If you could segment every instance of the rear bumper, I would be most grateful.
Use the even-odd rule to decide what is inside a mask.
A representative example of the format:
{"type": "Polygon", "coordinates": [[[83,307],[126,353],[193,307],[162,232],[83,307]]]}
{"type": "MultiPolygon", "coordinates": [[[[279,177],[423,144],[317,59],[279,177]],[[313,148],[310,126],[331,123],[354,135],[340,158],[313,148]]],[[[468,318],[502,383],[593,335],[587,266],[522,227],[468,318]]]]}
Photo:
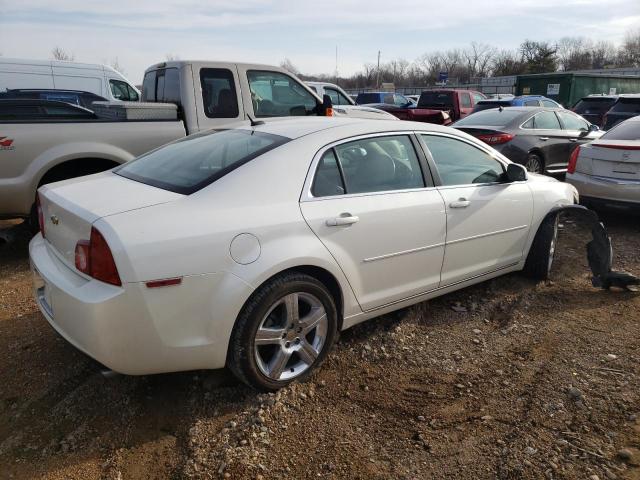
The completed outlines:
{"type": "Polygon", "coordinates": [[[126,283],[120,288],[95,280],[88,280],[63,264],[39,233],[29,245],[35,299],[44,317],[59,334],[78,349],[114,371],[134,375],[201,369],[224,368],[229,339],[237,314],[252,291],[248,285],[233,275],[225,273],[188,276],[178,286],[149,289],[143,282],[126,283]]]}
{"type": "Polygon", "coordinates": [[[572,174],[567,174],[566,181],[576,187],[580,195],[582,201],[588,202],[589,201],[614,207],[636,208],[640,208],[640,181],[613,179],[615,178],[586,175],[582,173],[577,172],[572,174]]]}

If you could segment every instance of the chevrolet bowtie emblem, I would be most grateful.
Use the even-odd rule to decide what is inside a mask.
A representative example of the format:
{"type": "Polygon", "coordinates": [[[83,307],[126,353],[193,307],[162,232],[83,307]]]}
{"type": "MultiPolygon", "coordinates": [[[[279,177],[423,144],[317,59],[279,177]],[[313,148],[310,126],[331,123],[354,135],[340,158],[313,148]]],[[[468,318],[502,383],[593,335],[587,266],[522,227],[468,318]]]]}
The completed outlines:
{"type": "Polygon", "coordinates": [[[52,223],[55,225],[58,225],[59,223],[59,219],[56,215],[52,215],[50,218],[52,223]]]}

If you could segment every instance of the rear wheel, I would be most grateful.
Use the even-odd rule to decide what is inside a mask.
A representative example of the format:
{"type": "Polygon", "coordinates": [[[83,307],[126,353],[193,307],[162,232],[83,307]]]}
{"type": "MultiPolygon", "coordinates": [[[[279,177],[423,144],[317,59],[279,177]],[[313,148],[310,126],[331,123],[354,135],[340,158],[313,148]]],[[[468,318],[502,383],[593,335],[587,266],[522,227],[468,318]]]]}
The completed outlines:
{"type": "Polygon", "coordinates": [[[553,263],[557,244],[558,235],[559,214],[549,214],[541,224],[535,237],[527,258],[524,269],[526,275],[537,280],[548,280],[553,263]]]}
{"type": "Polygon", "coordinates": [[[248,385],[259,390],[276,390],[296,380],[303,381],[321,364],[337,337],[337,313],[334,300],[324,285],[313,277],[298,273],[290,273],[272,279],[258,290],[243,309],[234,328],[229,348],[228,365],[237,377],[248,385]]]}
{"type": "Polygon", "coordinates": [[[528,172],[542,174],[544,173],[544,162],[542,158],[538,155],[531,152],[527,157],[526,161],[524,165],[528,172]]]}

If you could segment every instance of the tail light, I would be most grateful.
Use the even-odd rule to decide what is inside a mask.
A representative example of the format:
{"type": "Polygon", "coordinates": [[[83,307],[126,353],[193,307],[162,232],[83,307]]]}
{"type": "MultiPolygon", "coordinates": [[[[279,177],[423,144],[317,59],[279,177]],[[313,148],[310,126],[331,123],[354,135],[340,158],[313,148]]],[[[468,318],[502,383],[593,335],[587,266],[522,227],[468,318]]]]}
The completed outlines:
{"type": "Polygon", "coordinates": [[[575,172],[580,151],[580,146],[577,146],[573,151],[570,156],[570,157],[567,168],[567,173],[571,174],[575,173],[575,172]]]}
{"type": "Polygon", "coordinates": [[[41,195],[37,194],[36,199],[36,208],[38,217],[39,227],[41,233],[43,238],[45,237],[45,227],[43,210],[41,204],[40,200],[40,196],[41,195]]]}
{"type": "Polygon", "coordinates": [[[514,135],[505,133],[498,133],[494,134],[490,134],[478,135],[477,138],[482,141],[490,145],[497,145],[506,143],[510,141],[514,138],[514,135]]]}
{"type": "Polygon", "coordinates": [[[112,253],[106,241],[100,232],[94,227],[92,227],[89,241],[85,240],[81,240],[76,244],[75,253],[75,265],[78,270],[98,280],[114,285],[118,286],[122,285],[112,253]]]}
{"type": "Polygon", "coordinates": [[[613,149],[628,150],[640,150],[640,145],[629,145],[607,144],[602,144],[594,143],[593,145],[594,147],[603,148],[613,149]]]}

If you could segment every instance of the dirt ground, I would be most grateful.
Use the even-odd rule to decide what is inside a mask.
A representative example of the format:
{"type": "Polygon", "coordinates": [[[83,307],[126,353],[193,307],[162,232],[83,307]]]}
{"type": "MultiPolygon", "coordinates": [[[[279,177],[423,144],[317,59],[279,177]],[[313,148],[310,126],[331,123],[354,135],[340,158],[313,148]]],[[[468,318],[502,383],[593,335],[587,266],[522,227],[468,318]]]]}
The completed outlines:
{"type": "MultiPolygon", "coordinates": [[[[595,290],[590,284],[584,246],[587,234],[574,223],[564,220],[552,281],[536,284],[514,273],[360,325],[344,333],[322,369],[307,383],[289,387],[275,394],[258,394],[236,383],[227,372],[192,372],[157,376],[103,378],[96,363],[58,337],[40,314],[32,299],[25,230],[9,222],[0,222],[0,234],[10,241],[0,244],[0,478],[35,479],[297,478],[392,479],[640,479],[640,293],[595,290]]],[[[640,274],[640,218],[610,214],[604,217],[613,241],[616,269],[640,274]]]]}

